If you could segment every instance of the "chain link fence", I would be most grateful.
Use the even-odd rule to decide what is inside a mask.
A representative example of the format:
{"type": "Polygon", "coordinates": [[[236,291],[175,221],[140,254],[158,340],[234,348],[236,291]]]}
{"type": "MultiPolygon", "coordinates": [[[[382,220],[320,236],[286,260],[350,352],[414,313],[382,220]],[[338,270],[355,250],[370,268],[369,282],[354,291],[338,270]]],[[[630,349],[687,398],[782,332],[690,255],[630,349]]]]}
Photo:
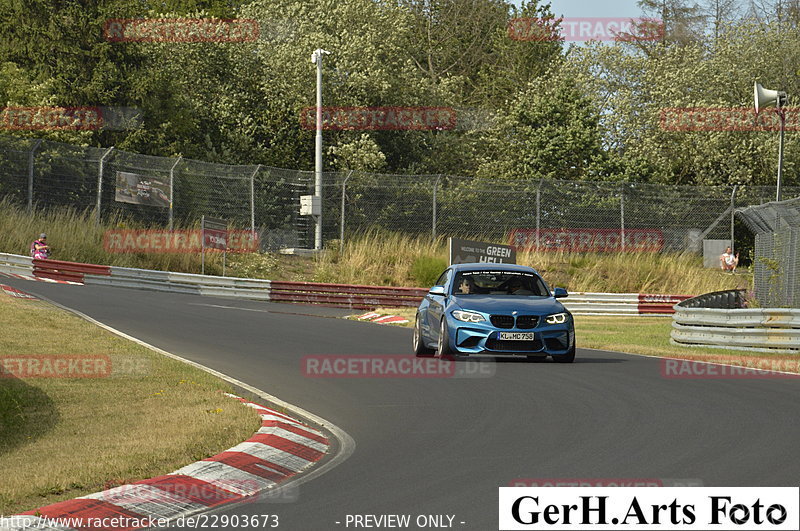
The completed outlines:
{"type": "Polygon", "coordinates": [[[800,270],[800,197],[791,200],[769,203],[738,210],[737,213],[756,235],[755,242],[755,259],[754,284],[756,298],[761,306],[771,308],[779,307],[800,308],[800,283],[797,275],[800,270]]]}
{"type": "MultiPolygon", "coordinates": [[[[476,237],[510,242],[523,248],[582,251],[702,251],[702,240],[731,238],[733,213],[735,208],[768,202],[774,194],[774,187],[678,186],[632,183],[538,180],[505,181],[441,175],[394,175],[348,171],[323,173],[323,241],[345,238],[376,228],[418,235],[476,237]]],[[[118,215],[152,227],[178,228],[198,225],[201,215],[227,219],[233,227],[258,230],[264,249],[313,247],[315,222],[311,217],[299,215],[300,196],[314,194],[314,172],[253,165],[225,165],[181,158],[147,156],[111,148],[83,147],[51,141],[0,136],[0,194],[19,204],[39,207],[68,206],[83,210],[93,209],[98,222],[118,215]]],[[[800,188],[784,188],[785,195],[800,195],[800,188]]]]}

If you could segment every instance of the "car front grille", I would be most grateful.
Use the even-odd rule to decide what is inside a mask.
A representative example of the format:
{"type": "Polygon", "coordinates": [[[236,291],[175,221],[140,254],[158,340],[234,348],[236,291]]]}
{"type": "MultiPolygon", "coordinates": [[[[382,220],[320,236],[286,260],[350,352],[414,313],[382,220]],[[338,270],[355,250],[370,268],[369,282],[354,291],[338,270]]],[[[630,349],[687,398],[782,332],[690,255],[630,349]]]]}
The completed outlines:
{"type": "Polygon", "coordinates": [[[517,317],[516,324],[517,328],[522,329],[528,329],[535,328],[537,325],[539,320],[538,316],[522,315],[517,317]]]}
{"type": "Polygon", "coordinates": [[[516,317],[509,315],[491,315],[490,320],[493,326],[497,328],[508,329],[514,328],[516,322],[516,327],[520,329],[530,329],[535,328],[538,324],[539,319],[538,316],[523,315],[516,317]]]}
{"type": "Polygon", "coordinates": [[[491,315],[490,318],[492,325],[498,328],[510,329],[514,327],[514,317],[509,315],[491,315]]]}
{"type": "Polygon", "coordinates": [[[499,351],[522,352],[530,352],[542,350],[542,342],[538,339],[531,341],[520,341],[508,340],[488,339],[486,342],[486,348],[490,350],[499,351]]]}

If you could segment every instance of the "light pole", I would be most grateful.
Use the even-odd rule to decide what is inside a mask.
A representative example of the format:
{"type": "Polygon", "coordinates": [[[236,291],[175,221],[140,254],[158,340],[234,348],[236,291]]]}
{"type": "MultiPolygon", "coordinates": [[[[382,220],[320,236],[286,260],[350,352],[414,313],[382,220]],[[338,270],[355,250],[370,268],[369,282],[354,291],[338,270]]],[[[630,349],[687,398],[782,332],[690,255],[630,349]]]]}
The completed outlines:
{"type": "Polygon", "coordinates": [[[316,215],[315,234],[315,250],[322,250],[322,129],[323,125],[322,120],[322,62],[323,55],[327,55],[331,53],[320,48],[314,51],[311,58],[312,63],[316,64],[317,81],[316,86],[316,127],[315,150],[315,188],[314,195],[318,198],[320,212],[316,215]]]}
{"type": "Polygon", "coordinates": [[[776,201],[781,201],[781,189],[782,183],[783,161],[784,135],[785,129],[785,111],[784,106],[788,97],[785,92],[765,89],[758,83],[754,81],[754,102],[757,115],[763,107],[775,106],[780,120],[779,152],[778,171],[777,180],[776,201]]]}

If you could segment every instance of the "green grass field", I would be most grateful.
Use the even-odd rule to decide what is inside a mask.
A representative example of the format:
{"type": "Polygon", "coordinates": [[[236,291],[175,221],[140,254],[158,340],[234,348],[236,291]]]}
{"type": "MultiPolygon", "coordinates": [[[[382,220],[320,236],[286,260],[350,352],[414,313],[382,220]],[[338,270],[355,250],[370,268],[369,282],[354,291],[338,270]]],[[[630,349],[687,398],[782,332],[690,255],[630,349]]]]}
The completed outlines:
{"type": "Polygon", "coordinates": [[[155,353],[139,345],[116,336],[73,315],[42,302],[14,299],[0,292],[0,359],[41,356],[51,359],[67,355],[107,357],[113,371],[93,373],[102,377],[79,378],[28,377],[18,378],[0,374],[0,467],[3,479],[0,483],[0,514],[11,514],[98,491],[117,485],[161,475],[234,446],[252,435],[261,424],[257,412],[222,394],[233,390],[228,384],[198,369],[155,353]]]}

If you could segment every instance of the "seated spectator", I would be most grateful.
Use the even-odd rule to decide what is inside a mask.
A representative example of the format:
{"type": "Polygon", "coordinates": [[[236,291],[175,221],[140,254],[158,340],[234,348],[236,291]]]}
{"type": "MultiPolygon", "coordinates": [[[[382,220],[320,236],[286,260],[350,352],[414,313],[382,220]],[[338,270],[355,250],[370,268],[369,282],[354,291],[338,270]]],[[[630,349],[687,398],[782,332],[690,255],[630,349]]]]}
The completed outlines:
{"type": "Polygon", "coordinates": [[[738,252],[734,255],[731,247],[727,247],[724,253],[720,257],[721,269],[724,271],[728,271],[735,272],[739,259],[739,254],[738,252]]]}

